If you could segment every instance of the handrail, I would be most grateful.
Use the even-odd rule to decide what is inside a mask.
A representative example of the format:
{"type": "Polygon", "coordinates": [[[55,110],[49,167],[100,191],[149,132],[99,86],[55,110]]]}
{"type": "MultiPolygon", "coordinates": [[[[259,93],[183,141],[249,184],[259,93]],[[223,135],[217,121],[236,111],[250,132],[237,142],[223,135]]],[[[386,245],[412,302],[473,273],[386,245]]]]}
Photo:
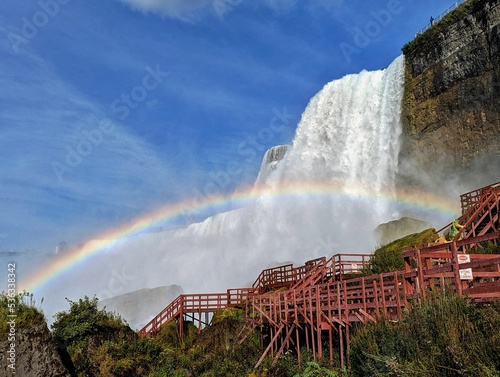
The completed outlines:
{"type": "Polygon", "coordinates": [[[468,210],[470,206],[477,202],[482,195],[483,195],[485,191],[493,189],[494,190],[498,188],[500,188],[500,182],[498,182],[493,184],[477,189],[471,191],[460,195],[461,204],[462,208],[462,212],[463,214],[468,210]]]}
{"type": "Polygon", "coordinates": [[[240,288],[236,289],[229,289],[224,293],[192,294],[181,294],[158,314],[149,321],[138,333],[144,336],[158,332],[161,327],[176,317],[179,313],[200,312],[209,312],[214,311],[234,305],[243,304],[250,296],[256,292],[254,288],[240,288]]]}
{"type": "Polygon", "coordinates": [[[444,18],[447,15],[456,9],[461,5],[467,1],[468,0],[458,0],[451,6],[446,10],[440,14],[437,18],[434,18],[432,23],[430,23],[415,34],[415,38],[416,37],[422,34],[444,18]]]}
{"type": "MultiPolygon", "coordinates": [[[[466,218],[466,222],[462,224],[464,227],[460,229],[458,233],[454,239],[456,240],[465,232],[467,227],[469,226],[474,218],[476,213],[484,208],[486,204],[485,202],[488,197],[492,193],[500,192],[500,182],[498,182],[493,184],[482,187],[463,194],[460,196],[462,205],[462,210],[463,212],[459,219],[462,223],[466,218]],[[464,207],[464,203],[467,203],[467,208],[464,207]]],[[[438,234],[450,227],[453,223],[453,221],[436,231],[438,234]]]]}
{"type": "Polygon", "coordinates": [[[484,187],[480,197],[474,204],[470,206],[466,213],[460,218],[466,221],[465,222],[462,227],[455,236],[453,240],[457,240],[462,237],[466,230],[473,222],[477,217],[490,203],[492,196],[496,198],[496,187],[490,186],[484,187]]]}
{"type": "Polygon", "coordinates": [[[296,284],[319,265],[320,265],[326,261],[326,257],[321,257],[307,261],[303,266],[293,267],[293,264],[287,264],[266,269],[263,270],[252,285],[253,288],[261,290],[268,288],[276,288],[276,286],[287,286],[296,284]]]}

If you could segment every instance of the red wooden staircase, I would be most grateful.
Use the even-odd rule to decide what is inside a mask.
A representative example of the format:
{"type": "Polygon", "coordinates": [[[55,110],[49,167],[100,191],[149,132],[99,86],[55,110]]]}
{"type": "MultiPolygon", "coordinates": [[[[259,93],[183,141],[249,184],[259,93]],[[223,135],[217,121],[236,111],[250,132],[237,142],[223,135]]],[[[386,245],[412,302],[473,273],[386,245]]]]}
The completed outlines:
{"type": "Polygon", "coordinates": [[[324,257],[311,260],[297,267],[291,264],[266,269],[262,271],[251,287],[229,290],[225,293],[181,295],[158,314],[139,332],[143,337],[157,334],[163,325],[175,320],[181,339],[184,331],[184,321],[189,320],[198,325],[199,329],[210,324],[210,318],[216,311],[228,307],[235,306],[247,309],[245,323],[248,330],[242,340],[255,329],[259,329],[265,340],[263,353],[256,366],[260,365],[266,356],[272,355],[275,362],[287,349],[295,352],[300,360],[303,347],[313,355],[314,360],[322,358],[327,344],[331,363],[334,357],[333,346],[337,343],[341,365],[344,365],[345,352],[349,345],[350,329],[354,323],[364,323],[377,320],[381,315],[394,320],[398,320],[411,301],[424,296],[430,291],[447,289],[478,302],[500,300],[500,254],[476,254],[478,247],[488,244],[500,245],[499,211],[500,207],[500,182],[462,195],[462,215],[458,220],[463,227],[458,235],[448,242],[423,245],[410,248],[403,253],[405,270],[367,276],[360,274],[369,263],[371,255],[361,254],[337,254],[328,259],[324,257]]]}

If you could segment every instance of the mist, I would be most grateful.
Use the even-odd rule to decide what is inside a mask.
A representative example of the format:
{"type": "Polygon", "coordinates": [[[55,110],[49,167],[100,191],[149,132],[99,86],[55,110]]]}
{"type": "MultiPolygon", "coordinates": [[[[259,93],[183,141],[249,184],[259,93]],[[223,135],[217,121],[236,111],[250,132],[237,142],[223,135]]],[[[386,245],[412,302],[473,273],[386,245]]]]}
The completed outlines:
{"type": "MultiPolygon", "coordinates": [[[[401,55],[385,70],[350,75],[327,84],[310,102],[303,114],[291,146],[282,150],[269,169],[265,162],[255,186],[246,190],[253,192],[253,200],[244,207],[213,216],[184,228],[153,233],[146,233],[123,239],[80,263],[75,264],[34,292],[37,298],[44,297],[43,308],[50,322],[54,312],[67,309],[65,297],[72,300],[95,295],[101,300],[145,288],[153,288],[175,284],[181,286],[184,293],[223,292],[227,289],[250,286],[262,269],[270,265],[290,261],[299,264],[313,258],[341,253],[370,253],[376,247],[373,230],[381,223],[410,215],[439,227],[452,219],[451,213],[435,208],[402,203],[397,185],[400,145],[404,63],[401,55]]],[[[149,317],[143,319],[142,324],[158,313],[152,311],[149,317]]],[[[448,192],[442,199],[447,202],[448,192]]]]}

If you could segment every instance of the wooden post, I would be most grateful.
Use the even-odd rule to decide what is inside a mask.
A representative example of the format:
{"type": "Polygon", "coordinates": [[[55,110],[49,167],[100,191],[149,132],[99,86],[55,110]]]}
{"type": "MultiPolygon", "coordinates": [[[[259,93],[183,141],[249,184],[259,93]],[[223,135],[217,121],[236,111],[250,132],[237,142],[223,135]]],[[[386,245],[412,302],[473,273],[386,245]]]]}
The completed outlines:
{"type": "Polygon", "coordinates": [[[179,334],[179,339],[182,343],[183,340],[183,336],[184,326],[183,320],[184,314],[183,315],[184,303],[184,296],[181,296],[179,314],[179,324],[178,322],[179,328],[178,332],[179,334]]]}
{"type": "Polygon", "coordinates": [[[380,286],[381,296],[382,300],[383,312],[386,317],[387,317],[387,309],[385,297],[385,287],[382,274],[379,275],[380,286]]]}
{"type": "Polygon", "coordinates": [[[365,280],[364,276],[361,280],[362,286],[362,291],[363,309],[366,313],[367,311],[367,304],[366,291],[365,280]]]}
{"type": "Polygon", "coordinates": [[[333,330],[331,326],[329,328],[329,353],[330,367],[333,367],[333,330]]]}
{"type": "Polygon", "coordinates": [[[299,369],[301,366],[301,356],[300,343],[300,339],[299,328],[297,325],[295,329],[296,335],[296,349],[297,353],[298,363],[299,369]]]}
{"type": "Polygon", "coordinates": [[[455,288],[456,292],[461,296],[462,296],[462,287],[461,283],[459,267],[457,250],[456,243],[454,240],[451,244],[452,259],[453,265],[454,278],[455,288]]]}
{"type": "Polygon", "coordinates": [[[397,313],[398,319],[402,317],[401,305],[400,292],[399,285],[398,272],[394,272],[394,283],[396,298],[397,309],[397,313]]]}
{"type": "Polygon", "coordinates": [[[344,303],[345,305],[345,318],[344,323],[346,323],[346,327],[347,327],[347,323],[349,323],[349,309],[347,296],[347,283],[344,279],[343,284],[344,303]]]}
{"type": "Polygon", "coordinates": [[[320,295],[319,288],[317,285],[314,289],[316,293],[316,301],[315,305],[316,315],[317,337],[317,342],[318,356],[319,360],[321,360],[323,355],[322,354],[322,349],[321,334],[322,330],[321,321],[322,323],[321,316],[321,308],[320,295]]]}
{"type": "Polygon", "coordinates": [[[308,327],[307,323],[304,324],[305,328],[306,345],[306,349],[309,357],[310,350],[309,335],[308,327]]]}
{"type": "Polygon", "coordinates": [[[344,352],[343,333],[342,327],[339,323],[338,327],[339,333],[339,351],[341,368],[345,367],[344,352]]]}
{"type": "Polygon", "coordinates": [[[418,275],[417,280],[419,284],[419,288],[420,292],[419,292],[424,299],[426,296],[425,288],[424,275],[421,257],[421,250],[417,248],[417,263],[418,275]]]}

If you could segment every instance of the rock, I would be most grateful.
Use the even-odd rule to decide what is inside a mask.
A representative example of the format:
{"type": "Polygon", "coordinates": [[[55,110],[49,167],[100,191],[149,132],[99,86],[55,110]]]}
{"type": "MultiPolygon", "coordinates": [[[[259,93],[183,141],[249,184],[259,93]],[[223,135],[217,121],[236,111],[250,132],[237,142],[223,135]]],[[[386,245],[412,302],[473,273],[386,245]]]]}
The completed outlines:
{"type": "Polygon", "coordinates": [[[403,116],[404,128],[401,161],[408,161],[424,170],[438,169],[438,173],[454,172],[469,168],[480,160],[491,161],[492,168],[499,160],[500,152],[500,0],[469,0],[403,48],[405,56],[405,90],[403,116]]]}
{"type": "Polygon", "coordinates": [[[106,308],[106,311],[116,312],[126,321],[132,329],[140,329],[154,316],[162,310],[172,301],[182,293],[182,288],[177,285],[169,285],[150,289],[148,288],[124,294],[100,301],[98,304],[100,308],[106,308]]]}
{"type": "Polygon", "coordinates": [[[46,323],[33,325],[31,328],[26,328],[20,329],[16,337],[16,348],[15,375],[8,367],[8,356],[7,352],[9,344],[7,339],[0,341],[1,370],[7,373],[1,372],[0,375],[4,376],[43,377],[70,377],[70,374],[64,365],[58,352],[57,347],[47,327],[46,323]]]}
{"type": "Polygon", "coordinates": [[[431,228],[431,225],[424,221],[407,217],[403,217],[403,218],[385,223],[379,225],[374,231],[378,245],[382,246],[386,245],[395,240],[402,238],[411,234],[417,233],[421,232],[426,229],[431,228]]]}

